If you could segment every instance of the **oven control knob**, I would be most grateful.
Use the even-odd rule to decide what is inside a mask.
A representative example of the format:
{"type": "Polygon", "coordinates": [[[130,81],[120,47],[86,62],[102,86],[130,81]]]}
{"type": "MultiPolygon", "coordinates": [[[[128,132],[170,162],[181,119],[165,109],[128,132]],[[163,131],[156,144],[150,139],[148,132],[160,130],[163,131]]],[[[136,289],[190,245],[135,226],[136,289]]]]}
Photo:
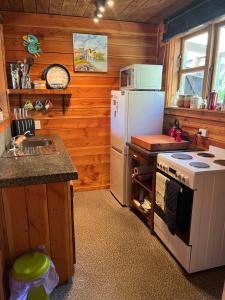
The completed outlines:
{"type": "Polygon", "coordinates": [[[179,181],[180,179],[181,181],[182,177],[181,173],[177,173],[177,177],[179,181]]]}
{"type": "Polygon", "coordinates": [[[189,183],[189,179],[186,175],[184,178],[184,181],[187,185],[189,183]]]}

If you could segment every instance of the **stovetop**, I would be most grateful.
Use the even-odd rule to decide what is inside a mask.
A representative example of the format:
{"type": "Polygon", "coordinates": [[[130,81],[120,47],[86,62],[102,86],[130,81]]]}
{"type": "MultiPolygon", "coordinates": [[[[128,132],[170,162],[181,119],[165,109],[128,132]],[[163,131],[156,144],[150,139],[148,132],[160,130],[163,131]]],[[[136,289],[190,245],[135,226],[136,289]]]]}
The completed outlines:
{"type": "Polygon", "coordinates": [[[185,152],[175,153],[169,153],[159,154],[158,158],[159,160],[165,158],[167,161],[168,166],[170,161],[173,165],[185,168],[194,173],[206,172],[225,171],[225,149],[218,148],[211,146],[210,147],[209,151],[191,152],[185,152]]]}

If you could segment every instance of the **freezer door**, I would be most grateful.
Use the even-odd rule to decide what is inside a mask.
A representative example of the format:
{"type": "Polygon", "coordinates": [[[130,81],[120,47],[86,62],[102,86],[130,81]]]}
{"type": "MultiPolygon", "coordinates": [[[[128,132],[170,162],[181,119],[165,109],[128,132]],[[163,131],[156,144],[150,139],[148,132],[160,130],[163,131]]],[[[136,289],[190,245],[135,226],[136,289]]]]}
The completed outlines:
{"type": "Polygon", "coordinates": [[[120,203],[121,205],[125,206],[126,204],[126,194],[125,196],[126,188],[125,176],[126,174],[126,164],[125,155],[112,148],[111,149],[111,153],[110,174],[110,190],[114,196],[120,203]]]}
{"type": "Polygon", "coordinates": [[[117,149],[123,153],[125,152],[125,146],[127,139],[127,114],[126,97],[124,92],[120,91],[112,91],[111,96],[111,146],[117,149]]]}
{"type": "Polygon", "coordinates": [[[129,103],[128,116],[128,142],[130,142],[131,136],[142,135],[153,135],[162,134],[163,121],[164,107],[164,92],[139,91],[129,91],[128,94],[129,103]]]}

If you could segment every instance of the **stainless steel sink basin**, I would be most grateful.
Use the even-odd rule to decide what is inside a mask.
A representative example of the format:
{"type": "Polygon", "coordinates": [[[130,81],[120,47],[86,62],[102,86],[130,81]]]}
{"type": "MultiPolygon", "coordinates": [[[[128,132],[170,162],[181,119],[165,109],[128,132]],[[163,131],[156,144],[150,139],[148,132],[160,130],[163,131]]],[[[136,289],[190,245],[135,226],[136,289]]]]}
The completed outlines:
{"type": "Polygon", "coordinates": [[[22,146],[23,147],[41,147],[48,146],[52,145],[53,141],[49,139],[43,138],[27,138],[27,139],[23,141],[22,146]]]}
{"type": "Polygon", "coordinates": [[[2,157],[9,158],[17,157],[30,156],[45,155],[56,154],[57,153],[54,141],[50,139],[45,138],[31,137],[25,140],[16,148],[6,150],[3,154],[2,157]]]}

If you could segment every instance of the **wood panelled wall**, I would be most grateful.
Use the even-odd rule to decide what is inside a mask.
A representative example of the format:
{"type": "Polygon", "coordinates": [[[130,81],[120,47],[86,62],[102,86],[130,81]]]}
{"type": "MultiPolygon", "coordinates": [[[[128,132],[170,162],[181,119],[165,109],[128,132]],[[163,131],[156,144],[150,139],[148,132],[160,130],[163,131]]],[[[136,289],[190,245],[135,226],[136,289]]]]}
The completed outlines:
{"type": "Polygon", "coordinates": [[[181,127],[184,132],[185,137],[193,142],[193,145],[196,145],[201,148],[208,150],[210,144],[211,145],[225,149],[225,113],[220,112],[208,111],[201,111],[185,109],[165,108],[164,127],[164,132],[168,134],[169,128],[173,125],[175,120],[178,119],[181,127]],[[209,134],[208,138],[204,138],[198,137],[196,135],[200,128],[207,129],[209,134]]]}
{"type": "MultiPolygon", "coordinates": [[[[79,179],[76,190],[88,190],[109,187],[109,170],[110,160],[109,156],[110,142],[110,90],[119,88],[119,68],[135,63],[157,63],[157,35],[158,27],[155,25],[126,22],[108,21],[103,20],[98,24],[94,24],[92,19],[69,17],[19,13],[4,13],[4,31],[7,63],[23,59],[28,56],[22,45],[22,35],[29,33],[37,35],[41,43],[43,52],[39,58],[35,59],[35,63],[31,70],[32,79],[40,78],[42,72],[47,65],[53,63],[63,64],[69,69],[71,77],[70,87],[72,91],[71,99],[67,98],[66,102],[67,106],[65,116],[61,110],[61,98],[55,96],[54,103],[54,109],[48,113],[44,112],[33,113],[34,118],[41,120],[42,129],[38,133],[47,134],[56,134],[60,135],[79,172],[79,179]],[[109,68],[108,73],[84,74],[73,72],[73,59],[72,36],[73,32],[104,34],[109,37],[109,68]]],[[[11,107],[18,105],[18,99],[14,97],[11,100],[11,107]]],[[[29,98],[23,97],[24,102],[29,98]]]]}

